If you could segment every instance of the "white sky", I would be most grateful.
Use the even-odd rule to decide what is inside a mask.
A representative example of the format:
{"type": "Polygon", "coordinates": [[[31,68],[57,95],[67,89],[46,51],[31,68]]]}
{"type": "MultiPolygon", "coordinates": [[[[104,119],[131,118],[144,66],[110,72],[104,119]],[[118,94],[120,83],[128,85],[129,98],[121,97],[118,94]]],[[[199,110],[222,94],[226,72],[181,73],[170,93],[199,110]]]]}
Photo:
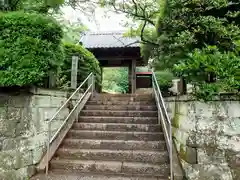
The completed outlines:
{"type": "Polygon", "coordinates": [[[105,13],[106,9],[98,8],[96,10],[96,21],[98,22],[98,26],[91,18],[90,20],[86,17],[84,17],[82,13],[77,12],[71,8],[70,7],[66,7],[63,11],[65,12],[65,18],[71,21],[76,21],[79,17],[85,25],[92,31],[110,31],[121,30],[125,30],[126,28],[121,25],[122,21],[126,20],[126,17],[123,15],[118,14],[111,12],[105,13]],[[107,18],[106,16],[107,14],[107,18]]]}

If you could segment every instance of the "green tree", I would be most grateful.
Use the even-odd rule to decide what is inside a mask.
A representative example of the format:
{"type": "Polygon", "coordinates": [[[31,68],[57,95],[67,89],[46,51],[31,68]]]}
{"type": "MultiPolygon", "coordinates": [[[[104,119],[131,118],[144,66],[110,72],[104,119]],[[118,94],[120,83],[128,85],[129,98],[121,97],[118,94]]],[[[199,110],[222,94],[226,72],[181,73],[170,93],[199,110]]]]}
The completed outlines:
{"type": "Polygon", "coordinates": [[[111,92],[127,93],[128,91],[128,72],[127,68],[106,68],[104,69],[103,78],[103,90],[111,92]]]}
{"type": "Polygon", "coordinates": [[[63,50],[61,45],[61,41],[63,34],[61,27],[54,19],[45,15],[35,13],[13,12],[8,13],[0,13],[0,86],[3,87],[18,86],[41,85],[44,83],[45,79],[48,79],[50,70],[56,72],[59,68],[61,63],[63,62],[64,56],[63,50]]]}
{"type": "Polygon", "coordinates": [[[0,11],[16,11],[21,10],[32,11],[36,11],[42,13],[48,13],[50,9],[58,10],[63,6],[70,6],[76,9],[89,15],[90,14],[91,15],[95,8],[98,2],[97,0],[97,2],[94,0],[2,0],[0,4],[0,11]]]}

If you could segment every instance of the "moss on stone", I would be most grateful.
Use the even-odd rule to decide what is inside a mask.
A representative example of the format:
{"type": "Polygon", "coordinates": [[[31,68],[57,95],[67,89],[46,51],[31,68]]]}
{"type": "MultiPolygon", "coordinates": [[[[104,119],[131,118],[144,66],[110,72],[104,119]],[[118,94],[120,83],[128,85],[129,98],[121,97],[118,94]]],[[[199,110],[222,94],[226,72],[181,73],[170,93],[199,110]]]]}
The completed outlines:
{"type": "Polygon", "coordinates": [[[172,126],[176,128],[179,128],[180,127],[179,122],[179,114],[177,113],[175,114],[174,114],[172,122],[172,126]]]}
{"type": "Polygon", "coordinates": [[[174,127],[172,127],[172,136],[175,137],[177,129],[174,127]]]}
{"type": "Polygon", "coordinates": [[[186,161],[186,152],[184,148],[184,145],[182,144],[180,144],[180,148],[179,155],[182,160],[186,161]]]}
{"type": "Polygon", "coordinates": [[[179,104],[176,102],[175,101],[174,115],[173,114],[172,126],[178,129],[180,126],[179,120],[180,120],[179,108],[179,104]]]}

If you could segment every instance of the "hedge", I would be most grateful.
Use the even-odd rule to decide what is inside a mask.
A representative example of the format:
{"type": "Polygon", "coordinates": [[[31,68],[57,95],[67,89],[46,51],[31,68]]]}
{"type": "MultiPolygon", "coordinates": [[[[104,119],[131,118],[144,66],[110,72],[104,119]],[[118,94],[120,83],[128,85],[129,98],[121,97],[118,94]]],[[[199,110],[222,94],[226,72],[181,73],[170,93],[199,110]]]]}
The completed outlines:
{"type": "Polygon", "coordinates": [[[35,13],[15,12],[10,12],[6,13],[0,13],[0,87],[22,86],[35,85],[41,85],[48,76],[49,71],[52,70],[56,71],[64,59],[64,53],[61,45],[61,41],[63,34],[61,27],[55,20],[48,16],[35,13]]]}
{"type": "Polygon", "coordinates": [[[80,45],[76,45],[72,43],[63,43],[63,45],[65,53],[65,59],[63,64],[61,68],[62,70],[60,77],[65,77],[65,83],[66,81],[70,82],[71,80],[71,70],[72,56],[74,55],[79,57],[78,66],[78,84],[79,84],[92,72],[94,73],[96,77],[96,81],[99,86],[100,82],[100,74],[101,72],[98,60],[95,57],[92,53],[80,45]]]}
{"type": "Polygon", "coordinates": [[[165,71],[156,71],[155,73],[157,81],[159,85],[161,91],[163,95],[163,96],[167,96],[169,95],[169,91],[168,89],[172,87],[172,80],[174,79],[174,75],[169,71],[167,70],[163,70],[165,71]]]}

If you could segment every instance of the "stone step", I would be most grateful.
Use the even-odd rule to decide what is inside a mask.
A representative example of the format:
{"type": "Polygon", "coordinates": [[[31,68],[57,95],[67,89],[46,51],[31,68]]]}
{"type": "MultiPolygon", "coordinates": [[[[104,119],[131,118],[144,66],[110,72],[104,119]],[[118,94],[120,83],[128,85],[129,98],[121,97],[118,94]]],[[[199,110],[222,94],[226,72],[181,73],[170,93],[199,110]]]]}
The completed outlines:
{"type": "Polygon", "coordinates": [[[94,130],[111,131],[129,131],[146,132],[161,132],[162,130],[161,126],[156,124],[132,124],[114,123],[74,123],[72,129],[79,130],[94,130]]]}
{"type": "Polygon", "coordinates": [[[96,100],[111,101],[120,101],[124,100],[131,101],[154,101],[154,98],[150,95],[139,95],[139,96],[137,95],[133,96],[135,95],[127,96],[116,96],[116,95],[114,96],[110,95],[112,96],[106,95],[97,95],[94,97],[90,99],[92,100],[96,100]]]}
{"type": "Polygon", "coordinates": [[[164,140],[164,136],[163,133],[158,133],[140,132],[132,132],[114,131],[102,131],[84,130],[70,130],[67,135],[68,138],[79,139],[93,139],[112,140],[131,140],[150,141],[157,141],[164,140]]]}
{"type": "Polygon", "coordinates": [[[135,105],[133,106],[142,105],[156,105],[155,101],[137,101],[121,100],[112,101],[104,100],[91,100],[87,102],[87,105],[135,105]]]}
{"type": "Polygon", "coordinates": [[[94,123],[113,123],[136,124],[157,124],[158,122],[158,118],[156,117],[114,117],[108,116],[104,117],[96,116],[80,116],[79,118],[79,122],[94,123]]]}
{"type": "Polygon", "coordinates": [[[169,173],[169,164],[164,164],[158,165],[143,163],[136,163],[117,161],[96,161],[82,160],[64,159],[60,159],[56,158],[50,161],[50,168],[54,170],[55,168],[59,171],[63,171],[88,173],[90,172],[93,173],[107,173],[122,174],[120,173],[135,175],[152,175],[152,177],[158,177],[156,176],[164,177],[162,176],[168,177],[169,173]]]}
{"type": "Polygon", "coordinates": [[[114,161],[121,161],[150,163],[153,164],[162,164],[169,163],[169,160],[168,155],[166,151],[158,152],[154,151],[126,150],[119,150],[99,149],[77,149],[65,148],[61,148],[57,150],[56,155],[58,158],[62,159],[66,159],[93,160],[114,161]]]}
{"type": "Polygon", "coordinates": [[[133,141],[127,140],[129,141],[121,140],[101,140],[83,139],[65,139],[63,142],[62,147],[71,148],[75,148],[82,149],[86,148],[87,149],[101,149],[120,150],[143,150],[148,151],[146,150],[157,151],[163,151],[167,150],[165,141],[137,141],[131,140],[133,141]]]}
{"type": "Polygon", "coordinates": [[[114,110],[129,111],[129,110],[132,111],[132,110],[139,111],[156,111],[157,109],[156,105],[86,105],[84,109],[87,110],[111,110],[116,111],[114,110]]]}
{"type": "Polygon", "coordinates": [[[136,176],[124,174],[118,175],[110,174],[106,174],[88,173],[77,173],[60,171],[55,170],[55,171],[50,172],[48,175],[48,179],[46,179],[46,175],[44,173],[40,174],[37,175],[31,178],[31,180],[170,180],[166,177],[152,177],[152,175],[147,176],[143,176],[135,175],[136,176]]]}
{"type": "Polygon", "coordinates": [[[133,94],[113,94],[99,93],[100,94],[95,94],[95,97],[110,97],[108,96],[113,97],[149,97],[153,95],[149,94],[141,94],[137,93],[133,94]]]}
{"type": "Polygon", "coordinates": [[[103,110],[83,110],[82,112],[81,110],[80,116],[113,116],[120,117],[118,116],[125,117],[137,117],[135,116],[141,117],[145,116],[146,117],[157,117],[158,115],[157,111],[119,111],[103,110]]]}

